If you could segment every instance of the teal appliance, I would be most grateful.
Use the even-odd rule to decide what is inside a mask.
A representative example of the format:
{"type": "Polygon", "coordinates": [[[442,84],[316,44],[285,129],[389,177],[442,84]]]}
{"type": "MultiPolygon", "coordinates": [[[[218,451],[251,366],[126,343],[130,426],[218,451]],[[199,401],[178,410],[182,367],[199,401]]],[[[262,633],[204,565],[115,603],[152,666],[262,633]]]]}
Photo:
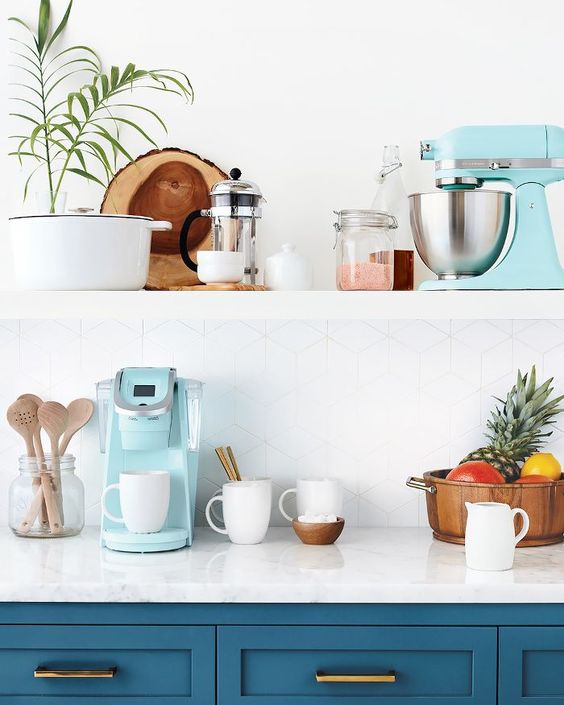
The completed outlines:
{"type": "Polygon", "coordinates": [[[421,144],[421,159],[435,161],[435,182],[445,196],[434,197],[430,194],[415,194],[410,196],[411,220],[415,241],[422,258],[439,277],[439,281],[425,281],[420,289],[564,289],[564,271],[560,263],[552,229],[545,193],[546,186],[564,179],[564,128],[550,125],[509,125],[505,126],[466,126],[455,129],[434,140],[424,140],[421,144]],[[481,188],[494,182],[506,182],[513,194],[481,188]],[[508,232],[511,199],[514,223],[513,237],[508,232]]]}
{"type": "MultiPolygon", "coordinates": [[[[196,380],[179,378],[175,369],[155,367],[130,367],[119,370],[114,379],[98,382],[97,389],[101,451],[105,454],[105,470],[104,487],[118,482],[121,471],[148,470],[167,470],[170,474],[170,503],[165,525],[160,532],[141,534],[131,533],[120,524],[114,522],[102,513],[101,528],[101,545],[114,550],[140,553],[172,550],[191,545],[193,540],[201,413],[202,383],[196,380]]],[[[119,516],[119,493],[113,492],[108,496],[107,503],[111,512],[119,516]]]]}

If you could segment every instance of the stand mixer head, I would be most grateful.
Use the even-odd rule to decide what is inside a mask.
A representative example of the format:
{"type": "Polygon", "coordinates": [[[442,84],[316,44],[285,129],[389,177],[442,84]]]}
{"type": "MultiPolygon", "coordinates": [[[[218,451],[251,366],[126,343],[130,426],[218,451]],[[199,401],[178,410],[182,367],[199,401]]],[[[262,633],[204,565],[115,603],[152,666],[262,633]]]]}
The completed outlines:
{"type": "Polygon", "coordinates": [[[436,140],[424,140],[421,144],[421,159],[435,161],[435,184],[442,190],[424,194],[413,194],[409,197],[411,223],[416,247],[425,264],[439,276],[439,280],[423,282],[420,289],[564,289],[564,270],[560,264],[554,240],[545,194],[545,186],[564,179],[564,128],[546,125],[525,125],[521,126],[471,126],[454,129],[436,140]],[[507,192],[481,189],[487,181],[504,181],[515,189],[515,229],[509,246],[503,258],[496,264],[508,236],[511,195],[507,192]]]}

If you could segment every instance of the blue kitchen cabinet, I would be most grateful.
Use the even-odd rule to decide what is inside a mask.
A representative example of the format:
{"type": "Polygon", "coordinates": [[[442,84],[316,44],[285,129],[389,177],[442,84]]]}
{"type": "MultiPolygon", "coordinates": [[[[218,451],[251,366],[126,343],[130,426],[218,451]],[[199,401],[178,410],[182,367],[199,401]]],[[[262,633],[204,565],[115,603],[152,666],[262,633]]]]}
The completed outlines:
{"type": "Polygon", "coordinates": [[[506,627],[500,629],[499,694],[499,705],[562,705],[564,701],[564,627],[506,627]]]}
{"type": "Polygon", "coordinates": [[[345,604],[154,604],[0,603],[0,705],[369,705],[564,705],[564,605],[456,604],[345,604]],[[70,675],[79,677],[35,678],[46,674],[70,675]]]}
{"type": "Polygon", "coordinates": [[[213,705],[215,701],[215,629],[211,627],[163,626],[96,626],[84,625],[0,626],[0,703],[8,705],[153,705],[213,705]]]}
{"type": "Polygon", "coordinates": [[[497,629],[493,627],[303,627],[228,627],[218,628],[218,705],[338,705],[342,703],[392,703],[400,705],[495,705],[497,673],[497,629]]]}

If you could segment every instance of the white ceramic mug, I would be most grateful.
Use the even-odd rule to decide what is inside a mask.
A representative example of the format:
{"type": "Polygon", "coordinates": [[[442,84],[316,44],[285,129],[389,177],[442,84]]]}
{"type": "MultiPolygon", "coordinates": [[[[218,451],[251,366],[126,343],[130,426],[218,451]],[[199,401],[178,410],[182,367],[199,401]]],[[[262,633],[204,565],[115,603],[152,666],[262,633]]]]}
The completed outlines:
{"type": "Polygon", "coordinates": [[[321,479],[297,479],[296,487],[289,489],[282,493],[279,500],[279,509],[283,517],[289,521],[293,519],[285,510],[283,505],[285,498],[291,494],[296,494],[298,516],[307,515],[333,514],[338,517],[342,516],[343,500],[342,483],[337,479],[325,478],[321,479]]]}
{"type": "Polygon", "coordinates": [[[265,537],[269,524],[271,512],[272,484],[269,478],[229,482],[223,485],[221,494],[212,497],[206,507],[205,514],[210,527],[219,533],[228,535],[230,540],[236,544],[256,544],[261,542],[265,537]],[[217,526],[212,519],[211,510],[215,502],[222,502],[225,528],[217,526]]]}
{"type": "Polygon", "coordinates": [[[473,503],[465,502],[468,515],[465,536],[466,563],[468,567],[475,570],[490,571],[502,571],[511,569],[513,565],[515,548],[516,544],[524,538],[529,528],[529,518],[527,513],[521,508],[512,509],[508,504],[492,502],[483,502],[473,503]],[[517,514],[521,514],[523,521],[522,530],[515,536],[514,518],[517,514]]]}
{"type": "Polygon", "coordinates": [[[168,471],[127,471],[120,473],[119,483],[108,485],[102,495],[102,508],[105,515],[114,522],[125,525],[128,531],[135,533],[155,533],[160,531],[165,523],[168,511],[170,498],[170,475],[168,471]],[[120,498],[120,504],[123,516],[116,516],[107,509],[106,503],[107,495],[111,490],[119,490],[120,498]]]}

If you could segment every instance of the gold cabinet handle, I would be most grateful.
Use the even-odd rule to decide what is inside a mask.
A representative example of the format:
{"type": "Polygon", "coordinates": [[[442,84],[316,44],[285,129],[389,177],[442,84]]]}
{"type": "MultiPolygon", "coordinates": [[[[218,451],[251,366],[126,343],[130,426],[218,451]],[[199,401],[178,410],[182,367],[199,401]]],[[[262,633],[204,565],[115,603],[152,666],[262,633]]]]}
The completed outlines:
{"type": "Polygon", "coordinates": [[[319,672],[316,673],[316,681],[319,683],[325,682],[340,683],[395,683],[397,679],[396,672],[391,671],[386,674],[364,675],[347,675],[327,674],[319,672]]]}
{"type": "Polygon", "coordinates": [[[34,670],[34,678],[112,678],[116,675],[117,669],[115,666],[107,669],[50,669],[40,666],[34,670]]]}

